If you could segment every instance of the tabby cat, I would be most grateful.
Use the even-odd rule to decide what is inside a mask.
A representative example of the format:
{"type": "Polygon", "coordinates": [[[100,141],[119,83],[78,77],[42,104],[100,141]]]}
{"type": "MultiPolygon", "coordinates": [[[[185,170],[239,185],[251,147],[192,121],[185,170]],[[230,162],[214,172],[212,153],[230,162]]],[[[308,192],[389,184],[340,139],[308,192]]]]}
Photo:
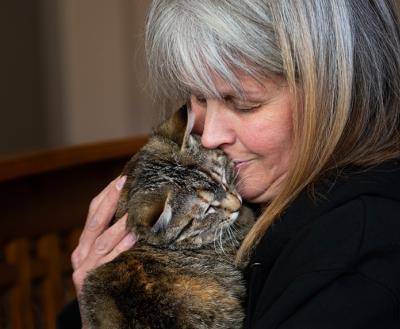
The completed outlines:
{"type": "Polygon", "coordinates": [[[136,245],[112,261],[101,266],[88,275],[82,290],[82,316],[91,328],[169,328],[191,329],[210,328],[241,328],[244,315],[242,305],[245,293],[241,272],[234,263],[235,253],[240,242],[253,223],[254,219],[252,212],[242,204],[241,199],[234,187],[234,172],[232,163],[221,150],[210,150],[202,147],[198,136],[189,133],[194,121],[184,106],[155,130],[149,141],[127,164],[123,173],[128,177],[120,198],[116,219],[128,212],[127,227],[139,237],[136,245]]]}

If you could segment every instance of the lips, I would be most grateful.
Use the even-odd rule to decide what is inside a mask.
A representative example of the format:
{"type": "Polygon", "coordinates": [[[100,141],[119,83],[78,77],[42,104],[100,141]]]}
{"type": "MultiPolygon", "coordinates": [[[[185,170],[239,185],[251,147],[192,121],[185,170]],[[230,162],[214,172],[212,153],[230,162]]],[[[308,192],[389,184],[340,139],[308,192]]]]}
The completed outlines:
{"type": "Polygon", "coordinates": [[[238,160],[234,161],[236,171],[238,171],[238,170],[243,168],[249,164],[252,160],[238,160]]]}

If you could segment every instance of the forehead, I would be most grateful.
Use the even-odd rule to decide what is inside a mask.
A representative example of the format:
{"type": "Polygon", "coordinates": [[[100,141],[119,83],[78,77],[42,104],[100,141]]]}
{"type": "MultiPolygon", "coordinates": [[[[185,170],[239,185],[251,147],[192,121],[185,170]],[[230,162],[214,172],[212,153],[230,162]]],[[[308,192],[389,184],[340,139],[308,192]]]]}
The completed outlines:
{"type": "MultiPolygon", "coordinates": [[[[245,99],[250,98],[258,98],[284,84],[285,82],[284,78],[277,75],[271,76],[255,76],[241,72],[234,72],[240,87],[239,88],[216,73],[211,73],[210,76],[215,88],[217,91],[220,98],[232,97],[243,98],[245,99]]],[[[215,95],[209,95],[208,91],[202,91],[199,89],[191,91],[195,94],[200,94],[206,96],[215,97],[215,95]]]]}

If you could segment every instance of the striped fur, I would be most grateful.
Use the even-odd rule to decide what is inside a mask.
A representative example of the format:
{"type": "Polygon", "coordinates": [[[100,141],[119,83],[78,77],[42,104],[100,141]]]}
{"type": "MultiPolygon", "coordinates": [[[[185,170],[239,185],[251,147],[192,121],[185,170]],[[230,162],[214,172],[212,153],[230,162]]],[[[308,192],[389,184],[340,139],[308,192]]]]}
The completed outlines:
{"type": "Polygon", "coordinates": [[[84,285],[81,298],[83,315],[91,328],[241,328],[243,317],[242,304],[245,292],[240,271],[234,264],[235,252],[253,222],[253,215],[249,209],[243,206],[241,199],[235,189],[233,165],[221,150],[209,150],[202,147],[198,136],[191,135],[186,109],[182,108],[155,130],[148,143],[133,157],[123,171],[128,177],[121,196],[116,216],[118,218],[128,211],[128,228],[140,238],[135,247],[95,270],[89,275],[84,285]]]}

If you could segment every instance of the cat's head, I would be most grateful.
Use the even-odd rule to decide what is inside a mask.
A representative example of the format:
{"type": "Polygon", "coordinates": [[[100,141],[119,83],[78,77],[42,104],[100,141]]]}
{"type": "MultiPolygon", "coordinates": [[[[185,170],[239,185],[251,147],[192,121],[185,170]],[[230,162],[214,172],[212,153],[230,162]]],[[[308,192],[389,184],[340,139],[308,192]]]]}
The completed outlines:
{"type": "Polygon", "coordinates": [[[203,148],[199,137],[190,133],[193,123],[191,113],[182,108],[169,119],[155,130],[148,144],[136,155],[128,175],[128,181],[125,187],[129,217],[128,226],[141,238],[152,244],[159,245],[167,245],[173,248],[195,248],[226,238],[225,232],[229,231],[239,216],[242,201],[234,186],[234,165],[220,149],[211,150],[203,148]]]}

